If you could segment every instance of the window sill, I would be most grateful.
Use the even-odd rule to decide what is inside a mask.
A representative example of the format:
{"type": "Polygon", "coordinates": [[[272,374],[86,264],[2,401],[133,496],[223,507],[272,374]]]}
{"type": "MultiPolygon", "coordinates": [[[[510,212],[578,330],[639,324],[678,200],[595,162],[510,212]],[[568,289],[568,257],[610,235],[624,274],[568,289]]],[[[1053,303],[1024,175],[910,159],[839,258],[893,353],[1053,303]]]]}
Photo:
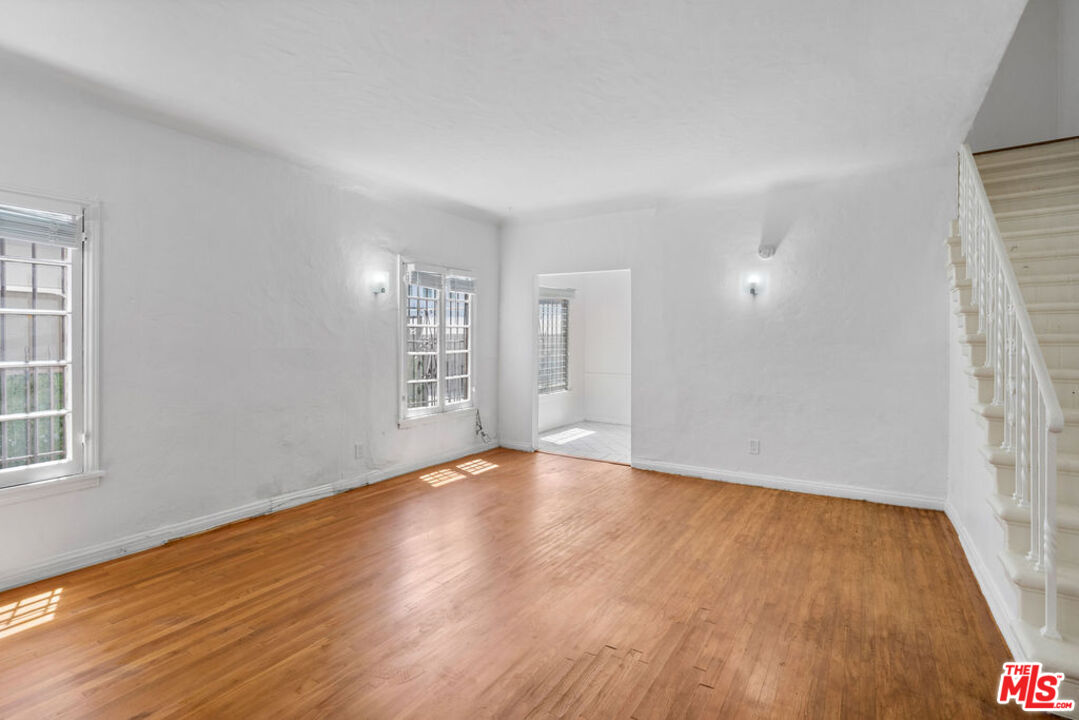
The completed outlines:
{"type": "Polygon", "coordinates": [[[476,406],[471,406],[463,408],[405,419],[399,419],[397,428],[402,429],[429,424],[445,418],[456,418],[467,414],[476,412],[476,406]]]}
{"type": "Polygon", "coordinates": [[[0,489],[0,506],[86,489],[98,486],[105,473],[101,471],[92,471],[53,479],[12,486],[0,489]]]}

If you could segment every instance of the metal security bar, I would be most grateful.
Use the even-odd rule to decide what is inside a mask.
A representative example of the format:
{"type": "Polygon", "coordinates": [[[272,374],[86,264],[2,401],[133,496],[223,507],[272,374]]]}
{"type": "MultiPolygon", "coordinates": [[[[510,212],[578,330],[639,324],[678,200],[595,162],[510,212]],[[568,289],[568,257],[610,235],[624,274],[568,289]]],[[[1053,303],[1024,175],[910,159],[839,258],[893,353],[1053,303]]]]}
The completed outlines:
{"type": "Polygon", "coordinates": [[[541,298],[538,306],[539,330],[538,393],[543,394],[568,390],[568,340],[569,300],[541,298]]]}
{"type": "Polygon", "coordinates": [[[971,281],[971,302],[978,307],[978,332],[985,340],[985,367],[992,369],[994,388],[992,404],[1004,409],[1003,449],[1015,453],[1015,500],[1020,506],[1030,508],[1031,548],[1027,558],[1032,569],[1045,575],[1045,624],[1041,633],[1049,639],[1059,639],[1056,552],[1057,440],[1064,427],[1064,416],[1041,349],[970,147],[963,145],[959,154],[959,231],[967,276],[971,281]]]}
{"type": "Polygon", "coordinates": [[[71,248],[50,243],[13,240],[0,236],[0,469],[26,466],[66,459],[71,409],[68,391],[71,373],[71,248]]]}

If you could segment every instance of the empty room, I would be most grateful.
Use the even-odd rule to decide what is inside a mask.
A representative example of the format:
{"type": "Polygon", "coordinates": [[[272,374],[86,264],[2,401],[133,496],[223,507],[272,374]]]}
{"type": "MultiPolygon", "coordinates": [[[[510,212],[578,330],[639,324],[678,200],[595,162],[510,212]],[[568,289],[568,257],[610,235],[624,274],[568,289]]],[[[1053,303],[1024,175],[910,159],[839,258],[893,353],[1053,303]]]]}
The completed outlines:
{"type": "Polygon", "coordinates": [[[1079,685],[1079,0],[628,0],[0,0],[0,718],[440,718],[856,718],[1078,717],[1079,685]]]}

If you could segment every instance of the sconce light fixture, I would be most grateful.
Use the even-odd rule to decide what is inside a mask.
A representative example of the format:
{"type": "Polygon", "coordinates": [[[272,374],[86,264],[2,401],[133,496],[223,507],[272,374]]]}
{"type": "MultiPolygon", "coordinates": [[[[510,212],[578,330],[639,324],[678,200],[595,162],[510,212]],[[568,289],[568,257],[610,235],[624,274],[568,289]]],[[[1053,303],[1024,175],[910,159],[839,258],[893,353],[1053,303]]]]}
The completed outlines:
{"type": "Polygon", "coordinates": [[[764,279],[761,273],[751,273],[746,275],[744,281],[744,288],[747,293],[752,296],[755,297],[761,294],[764,289],[764,279]]]}
{"type": "Polygon", "coordinates": [[[369,287],[373,294],[378,295],[387,293],[388,277],[388,273],[379,271],[380,272],[374,272],[369,275],[369,287]]]}

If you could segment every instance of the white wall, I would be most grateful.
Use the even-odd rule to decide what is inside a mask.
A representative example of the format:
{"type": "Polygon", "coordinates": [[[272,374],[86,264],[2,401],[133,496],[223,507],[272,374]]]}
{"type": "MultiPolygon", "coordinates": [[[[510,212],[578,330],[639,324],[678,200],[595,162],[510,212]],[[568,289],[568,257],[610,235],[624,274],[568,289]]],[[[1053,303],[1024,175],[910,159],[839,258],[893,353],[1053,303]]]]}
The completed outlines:
{"type": "Polygon", "coordinates": [[[587,329],[584,352],[585,420],[626,425],[631,423],[631,294],[631,273],[627,270],[585,274],[585,325],[587,329]]]}
{"type": "Polygon", "coordinates": [[[0,188],[27,189],[103,202],[101,449],[106,476],[99,488],[0,507],[0,579],[65,554],[289,492],[375,473],[470,449],[475,443],[472,416],[441,420],[400,431],[396,426],[396,312],[393,292],[376,298],[368,290],[364,274],[373,269],[392,271],[395,253],[474,270],[478,281],[476,348],[477,396],[488,430],[498,427],[496,396],[498,264],[497,227],[433,210],[375,201],[340,189],[284,161],[198,138],[129,116],[42,71],[1,67],[0,188]]]}
{"type": "Polygon", "coordinates": [[[1079,3],[1075,0],[1030,0],[1021,18],[969,133],[967,141],[975,152],[1079,135],[1079,3]]]}
{"type": "Polygon", "coordinates": [[[544,223],[507,225],[503,234],[500,354],[500,438],[521,447],[531,444],[530,322],[533,277],[539,272],[632,269],[633,462],[776,484],[804,481],[799,487],[912,503],[940,503],[945,493],[947,417],[944,236],[954,205],[954,159],[942,158],[939,165],[826,183],[810,189],[776,257],[766,262],[756,257],[765,206],[764,197],[738,197],[544,223]],[[755,299],[742,292],[740,274],[759,267],[769,273],[767,293],[755,299]],[[749,438],[761,440],[761,455],[747,454],[749,438]]]}

